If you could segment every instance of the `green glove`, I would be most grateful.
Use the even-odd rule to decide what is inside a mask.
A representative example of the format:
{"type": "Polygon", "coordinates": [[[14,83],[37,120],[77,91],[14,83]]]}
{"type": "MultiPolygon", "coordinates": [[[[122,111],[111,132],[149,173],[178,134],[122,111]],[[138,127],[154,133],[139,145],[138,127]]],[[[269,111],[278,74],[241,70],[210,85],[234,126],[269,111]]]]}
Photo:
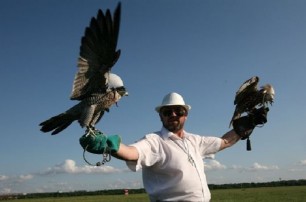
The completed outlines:
{"type": "Polygon", "coordinates": [[[98,154],[107,154],[116,153],[119,149],[120,144],[121,140],[120,136],[116,135],[109,136],[109,137],[105,135],[99,131],[95,131],[95,134],[86,134],[82,136],[79,140],[80,143],[83,148],[84,149],[89,152],[91,153],[98,154]]]}

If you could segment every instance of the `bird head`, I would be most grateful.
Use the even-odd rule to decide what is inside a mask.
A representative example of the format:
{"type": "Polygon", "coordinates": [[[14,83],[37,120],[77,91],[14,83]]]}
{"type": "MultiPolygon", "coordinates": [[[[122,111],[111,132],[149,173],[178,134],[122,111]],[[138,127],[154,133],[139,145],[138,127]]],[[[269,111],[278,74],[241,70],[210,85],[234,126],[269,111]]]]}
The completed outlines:
{"type": "Polygon", "coordinates": [[[267,84],[263,86],[262,85],[261,89],[263,93],[264,97],[263,100],[264,98],[264,102],[269,102],[271,104],[273,103],[275,94],[275,91],[272,85],[271,84],[267,84]]]}
{"type": "Polygon", "coordinates": [[[112,73],[109,73],[107,77],[108,88],[113,89],[114,89],[122,96],[127,96],[128,94],[128,93],[125,87],[124,86],[122,79],[117,75],[112,73]]]}
{"type": "Polygon", "coordinates": [[[121,86],[114,89],[119,93],[121,97],[124,96],[128,96],[128,93],[125,87],[123,86],[121,86]]]}

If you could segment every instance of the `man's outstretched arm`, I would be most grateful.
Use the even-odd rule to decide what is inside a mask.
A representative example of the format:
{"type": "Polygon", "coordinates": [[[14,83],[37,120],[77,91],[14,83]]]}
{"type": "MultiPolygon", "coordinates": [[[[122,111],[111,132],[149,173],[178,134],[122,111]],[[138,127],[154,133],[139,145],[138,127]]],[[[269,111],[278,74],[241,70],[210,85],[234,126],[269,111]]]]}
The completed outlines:
{"type": "Polygon", "coordinates": [[[127,161],[137,161],[139,157],[139,156],[138,152],[136,148],[132,146],[128,146],[122,143],[120,143],[120,146],[117,152],[112,154],[112,156],[114,156],[116,158],[127,161]]]}
{"type": "Polygon", "coordinates": [[[222,150],[226,148],[230,147],[240,140],[241,138],[234,130],[230,130],[232,131],[229,131],[221,137],[222,141],[221,143],[220,150],[222,150]]]}

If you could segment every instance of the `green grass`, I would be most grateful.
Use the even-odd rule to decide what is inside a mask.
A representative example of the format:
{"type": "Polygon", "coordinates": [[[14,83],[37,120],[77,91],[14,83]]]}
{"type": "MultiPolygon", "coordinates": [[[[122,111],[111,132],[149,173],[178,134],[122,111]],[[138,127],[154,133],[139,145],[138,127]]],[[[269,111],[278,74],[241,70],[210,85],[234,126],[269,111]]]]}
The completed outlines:
{"type": "Polygon", "coordinates": [[[213,190],[211,191],[212,195],[212,201],[215,202],[306,202],[306,186],[291,186],[293,187],[287,186],[289,187],[270,187],[258,188],[236,189],[231,189],[213,190]]]}
{"type": "MultiPolygon", "coordinates": [[[[211,190],[212,196],[212,202],[275,202],[306,202],[306,186],[289,186],[287,187],[272,187],[258,188],[236,189],[227,189],[211,190]]],[[[68,197],[50,198],[28,199],[22,199],[18,201],[25,202],[148,202],[149,200],[147,194],[131,194],[127,196],[121,195],[108,195],[88,196],[68,197]]]]}
{"type": "Polygon", "coordinates": [[[123,195],[107,195],[85,196],[65,197],[44,198],[32,199],[22,199],[18,201],[25,202],[147,202],[149,201],[148,196],[147,194],[131,194],[127,196],[123,195]]]}

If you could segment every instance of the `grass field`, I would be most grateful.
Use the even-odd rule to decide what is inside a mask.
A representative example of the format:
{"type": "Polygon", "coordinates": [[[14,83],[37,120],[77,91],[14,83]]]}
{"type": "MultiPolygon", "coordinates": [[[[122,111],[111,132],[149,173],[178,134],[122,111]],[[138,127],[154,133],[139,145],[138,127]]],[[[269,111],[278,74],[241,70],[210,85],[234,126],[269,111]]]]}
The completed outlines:
{"type": "MultiPolygon", "coordinates": [[[[272,187],[258,188],[236,189],[227,189],[211,190],[212,198],[212,202],[275,202],[306,202],[306,186],[292,186],[290,187],[272,187]]],[[[147,194],[131,194],[127,196],[122,195],[88,196],[69,197],[51,198],[27,199],[18,200],[24,202],[86,202],[149,202],[147,194]]]]}
{"type": "Polygon", "coordinates": [[[212,195],[212,202],[220,202],[218,201],[227,202],[306,202],[306,186],[294,186],[290,187],[272,187],[258,188],[236,189],[231,189],[213,190],[211,191],[212,195]]]}

